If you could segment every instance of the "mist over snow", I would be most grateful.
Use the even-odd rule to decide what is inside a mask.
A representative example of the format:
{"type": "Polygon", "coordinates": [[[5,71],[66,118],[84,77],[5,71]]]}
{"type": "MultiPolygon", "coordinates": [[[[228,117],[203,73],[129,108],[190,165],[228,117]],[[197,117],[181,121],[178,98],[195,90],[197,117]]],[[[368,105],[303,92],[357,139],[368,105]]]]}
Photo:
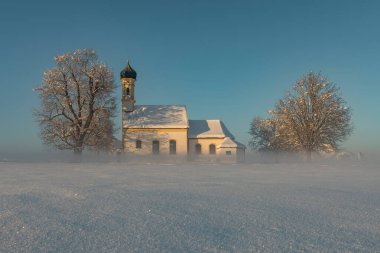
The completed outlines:
{"type": "Polygon", "coordinates": [[[178,164],[158,161],[139,163],[109,161],[97,162],[36,162],[0,162],[0,252],[377,252],[380,247],[380,169],[377,163],[353,161],[304,163],[300,162],[229,164],[178,164]]]}

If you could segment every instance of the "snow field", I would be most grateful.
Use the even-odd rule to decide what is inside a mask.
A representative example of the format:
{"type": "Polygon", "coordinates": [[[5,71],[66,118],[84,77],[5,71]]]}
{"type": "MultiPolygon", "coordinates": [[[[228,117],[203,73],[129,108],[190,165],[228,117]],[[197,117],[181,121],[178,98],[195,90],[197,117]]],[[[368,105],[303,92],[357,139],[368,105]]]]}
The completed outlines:
{"type": "Polygon", "coordinates": [[[134,165],[120,163],[0,163],[0,252],[380,252],[380,168],[374,165],[352,164],[263,164],[229,165],[160,164],[134,165]]]}

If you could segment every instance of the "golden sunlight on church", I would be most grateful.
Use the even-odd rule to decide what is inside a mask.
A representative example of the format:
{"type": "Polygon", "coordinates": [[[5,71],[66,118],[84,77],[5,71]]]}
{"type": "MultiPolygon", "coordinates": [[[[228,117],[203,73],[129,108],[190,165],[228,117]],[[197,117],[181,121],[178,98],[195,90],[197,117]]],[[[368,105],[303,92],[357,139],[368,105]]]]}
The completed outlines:
{"type": "Polygon", "coordinates": [[[137,75],[136,71],[128,64],[120,73],[122,85],[122,141],[123,149],[126,154],[145,155],[153,155],[168,156],[188,159],[193,161],[232,162],[240,162],[244,161],[245,153],[245,146],[234,139],[234,137],[228,130],[221,120],[188,120],[186,105],[135,105],[136,100],[134,94],[137,75]]]}

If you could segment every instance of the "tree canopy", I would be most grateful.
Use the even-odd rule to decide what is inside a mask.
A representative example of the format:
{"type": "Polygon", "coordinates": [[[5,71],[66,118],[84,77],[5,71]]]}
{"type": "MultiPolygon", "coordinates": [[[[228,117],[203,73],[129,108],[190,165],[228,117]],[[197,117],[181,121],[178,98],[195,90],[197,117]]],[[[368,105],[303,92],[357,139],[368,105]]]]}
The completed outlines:
{"type": "Polygon", "coordinates": [[[337,150],[339,146],[351,133],[353,129],[351,119],[351,108],[348,107],[340,95],[340,90],[336,85],[328,81],[327,77],[312,72],[307,74],[295,83],[291,91],[288,91],[277,103],[274,110],[269,111],[270,117],[266,119],[255,118],[251,124],[250,133],[252,137],[250,144],[253,149],[264,151],[305,151],[307,155],[307,159],[311,161],[311,152],[332,152],[337,150]]]}
{"type": "Polygon", "coordinates": [[[39,97],[41,100],[41,107],[34,111],[41,127],[41,137],[45,144],[53,146],[61,150],[71,150],[79,154],[86,148],[98,150],[105,150],[110,149],[114,142],[114,125],[112,119],[115,115],[116,105],[113,94],[115,87],[112,70],[99,61],[95,51],[90,49],[85,49],[61,55],[55,56],[55,66],[43,74],[43,83],[34,90],[39,92],[39,97]]]}

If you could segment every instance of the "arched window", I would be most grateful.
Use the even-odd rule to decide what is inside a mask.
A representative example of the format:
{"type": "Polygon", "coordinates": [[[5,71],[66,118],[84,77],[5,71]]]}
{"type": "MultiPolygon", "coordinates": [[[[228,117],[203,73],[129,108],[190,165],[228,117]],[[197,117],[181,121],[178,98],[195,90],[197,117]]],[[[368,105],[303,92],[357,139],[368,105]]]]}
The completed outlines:
{"type": "Polygon", "coordinates": [[[152,142],[152,153],[155,154],[159,154],[159,141],[155,140],[152,142]]]}
{"type": "Polygon", "coordinates": [[[216,153],[216,148],[214,144],[210,144],[209,147],[209,154],[211,155],[215,155],[216,153]]]}
{"type": "Polygon", "coordinates": [[[129,95],[130,93],[130,89],[128,87],[126,90],[126,95],[129,95]]]}
{"type": "Polygon", "coordinates": [[[199,155],[202,153],[201,150],[201,143],[200,145],[199,143],[195,145],[195,152],[198,156],[199,155]]]}
{"type": "Polygon", "coordinates": [[[142,147],[142,141],[140,140],[136,140],[136,149],[141,149],[142,147]]]}
{"type": "Polygon", "coordinates": [[[169,153],[173,155],[176,154],[176,141],[174,140],[170,140],[169,145],[170,143],[170,148],[169,153]]]}

